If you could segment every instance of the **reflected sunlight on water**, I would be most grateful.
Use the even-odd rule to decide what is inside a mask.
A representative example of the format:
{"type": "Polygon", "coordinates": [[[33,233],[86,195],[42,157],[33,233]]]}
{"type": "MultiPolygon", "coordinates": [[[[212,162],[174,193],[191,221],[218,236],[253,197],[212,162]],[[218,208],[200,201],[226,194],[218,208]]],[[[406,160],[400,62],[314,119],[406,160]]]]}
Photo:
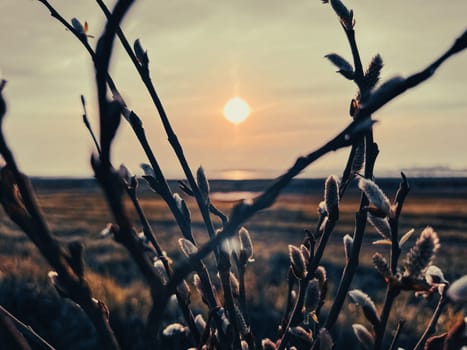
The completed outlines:
{"type": "Polygon", "coordinates": [[[267,179],[271,178],[271,173],[277,173],[267,169],[266,170],[244,169],[228,169],[224,170],[215,171],[213,174],[215,179],[230,180],[246,180],[263,179],[267,179]]]}
{"type": "Polygon", "coordinates": [[[213,201],[224,202],[236,202],[244,200],[252,199],[260,194],[262,192],[242,191],[232,191],[228,192],[213,192],[210,196],[210,197],[213,201]]]}

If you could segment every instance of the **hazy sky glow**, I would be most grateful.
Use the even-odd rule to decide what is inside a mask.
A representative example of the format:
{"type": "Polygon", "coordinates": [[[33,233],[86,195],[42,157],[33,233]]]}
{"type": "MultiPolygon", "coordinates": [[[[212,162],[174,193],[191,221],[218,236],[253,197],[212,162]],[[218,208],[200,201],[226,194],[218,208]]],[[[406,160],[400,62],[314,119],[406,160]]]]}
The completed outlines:
{"type": "MultiPolygon", "coordinates": [[[[335,73],[335,68],[322,57],[334,51],[352,61],[345,35],[332,9],[318,0],[257,0],[217,1],[195,0],[157,1],[137,1],[122,26],[131,43],[138,37],[148,52],[153,80],[193,169],[202,164],[211,178],[228,176],[243,177],[255,176],[274,177],[290,166],[297,156],[308,153],[325,142],[349,123],[348,105],[356,90],[353,84],[335,73]],[[230,124],[223,116],[223,107],[230,98],[237,95],[245,99],[253,110],[250,117],[239,125],[230,124]]],[[[80,94],[86,95],[89,106],[89,116],[97,130],[96,101],[92,63],[79,42],[56,21],[38,1],[10,0],[0,2],[0,68],[2,77],[9,81],[4,91],[9,109],[5,124],[9,142],[24,172],[40,176],[92,176],[89,160],[94,147],[81,119],[80,94]]],[[[374,116],[379,122],[375,128],[375,138],[381,149],[375,175],[396,175],[402,170],[440,166],[455,169],[467,169],[467,53],[463,52],[446,62],[432,79],[392,102],[374,116]]],[[[381,54],[385,65],[382,74],[383,80],[398,74],[407,75],[423,68],[442,53],[467,27],[467,0],[452,0],[448,3],[432,0],[394,1],[348,0],[345,4],[355,12],[357,40],[365,66],[376,52],[381,54]]],[[[112,60],[111,73],[129,105],[142,117],[148,136],[161,165],[169,177],[181,177],[180,167],[168,143],[157,114],[130,61],[118,45],[112,60]]],[[[93,0],[50,0],[67,20],[75,17],[89,22],[89,33],[99,36],[105,20],[93,0]]],[[[147,161],[128,125],[123,122],[113,152],[113,164],[125,163],[134,172],[140,173],[139,164],[147,161]]],[[[327,156],[309,168],[303,175],[314,177],[341,172],[348,152],[343,150],[327,156]]],[[[89,39],[94,47],[97,40],[89,39]]]]}

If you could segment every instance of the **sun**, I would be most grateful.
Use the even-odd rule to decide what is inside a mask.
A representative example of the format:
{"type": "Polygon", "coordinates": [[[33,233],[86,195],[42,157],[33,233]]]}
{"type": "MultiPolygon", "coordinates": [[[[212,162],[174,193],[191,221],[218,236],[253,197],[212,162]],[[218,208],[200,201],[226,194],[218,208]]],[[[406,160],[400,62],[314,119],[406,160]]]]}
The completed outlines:
{"type": "Polygon", "coordinates": [[[243,99],[239,97],[233,97],[225,104],[224,109],[224,117],[229,121],[234,124],[239,124],[243,122],[243,121],[247,119],[251,111],[250,107],[247,102],[243,99]]]}

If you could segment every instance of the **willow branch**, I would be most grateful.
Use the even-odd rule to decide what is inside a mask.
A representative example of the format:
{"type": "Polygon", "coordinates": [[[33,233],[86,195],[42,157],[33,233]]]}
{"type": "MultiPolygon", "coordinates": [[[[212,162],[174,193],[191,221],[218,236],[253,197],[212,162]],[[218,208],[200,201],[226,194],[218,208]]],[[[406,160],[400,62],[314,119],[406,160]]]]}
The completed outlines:
{"type": "Polygon", "coordinates": [[[416,86],[433,76],[436,71],[447,59],[463,50],[467,47],[467,30],[461,36],[457,38],[452,46],[441,56],[423,70],[406,78],[395,78],[383,84],[371,94],[369,98],[357,112],[357,116],[372,114],[387,103],[403,93],[407,90],[416,86]]]}
{"type": "MultiPolygon", "coordinates": [[[[156,175],[161,188],[161,194],[169,207],[176,221],[185,237],[189,237],[191,234],[191,228],[187,225],[177,209],[176,204],[172,196],[172,192],[169,187],[155,156],[150,147],[146,137],[142,122],[138,115],[132,111],[131,112],[124,108],[124,113],[140,143],[156,175]]],[[[93,62],[97,59],[95,53],[89,44],[86,37],[84,37],[71,26],[53,7],[47,0],[38,0],[48,8],[52,16],[65,26],[69,31],[73,33],[84,46],[90,55],[93,62]]],[[[107,71],[106,76],[107,83],[115,99],[121,102],[125,107],[126,104],[111,77],[107,71]]]]}
{"type": "MultiPolygon", "coordinates": [[[[7,318],[11,321],[13,325],[24,337],[28,339],[40,348],[46,350],[55,350],[51,345],[38,334],[29,326],[25,324],[18,319],[2,306],[0,304],[0,314],[2,318],[7,318]]],[[[29,347],[24,347],[25,350],[30,348],[28,344],[25,344],[29,347]]]]}
{"type": "MultiPolygon", "coordinates": [[[[123,46],[137,70],[150,95],[159,114],[164,128],[168,137],[168,141],[174,150],[184,172],[192,191],[203,218],[207,230],[210,238],[214,238],[215,234],[212,222],[209,213],[209,204],[205,203],[202,195],[196,182],[190,167],[187,161],[182,147],[171,125],[167,115],[155,88],[150,75],[148,67],[140,64],[123,32],[120,28],[116,28],[118,36],[123,46]]],[[[96,0],[99,5],[106,16],[109,16],[109,12],[102,0],[96,0]]]]}
{"type": "MultiPolygon", "coordinates": [[[[237,205],[232,209],[229,222],[217,235],[199,248],[198,251],[183,262],[175,269],[172,277],[166,287],[166,293],[160,303],[164,305],[177,286],[188,274],[192,272],[196,263],[203,259],[215,249],[220,246],[222,241],[234,235],[239,226],[259,211],[271,206],[275,201],[283,189],[289,184],[291,180],[308,166],[318,159],[328,153],[350,145],[354,140],[364,134],[372,126],[373,122],[368,119],[361,119],[350,124],[340,133],[330,141],[315,151],[305,156],[298,158],[293,166],[281,176],[274,181],[263,193],[250,201],[241,203],[237,205]]],[[[162,316],[153,314],[152,327],[159,328],[162,316]]]]}
{"type": "Polygon", "coordinates": [[[90,288],[82,273],[84,272],[76,268],[81,265],[80,261],[81,257],[73,256],[64,249],[50,231],[46,223],[28,179],[19,170],[15,159],[6,142],[3,131],[3,118],[6,111],[6,106],[1,93],[4,85],[3,80],[0,89],[0,151],[7,165],[2,170],[0,185],[2,192],[10,195],[2,197],[2,204],[10,217],[31,239],[48,262],[57,273],[58,282],[66,295],[81,306],[94,325],[100,338],[101,345],[106,349],[120,349],[117,341],[109,325],[107,309],[101,302],[97,302],[92,297],[90,288]],[[16,185],[21,195],[21,198],[14,194],[16,185]]]}
{"type": "Polygon", "coordinates": [[[439,299],[437,306],[427,327],[425,331],[417,343],[413,350],[422,350],[428,338],[435,332],[438,321],[444,309],[448,302],[446,294],[444,289],[439,299]]]}

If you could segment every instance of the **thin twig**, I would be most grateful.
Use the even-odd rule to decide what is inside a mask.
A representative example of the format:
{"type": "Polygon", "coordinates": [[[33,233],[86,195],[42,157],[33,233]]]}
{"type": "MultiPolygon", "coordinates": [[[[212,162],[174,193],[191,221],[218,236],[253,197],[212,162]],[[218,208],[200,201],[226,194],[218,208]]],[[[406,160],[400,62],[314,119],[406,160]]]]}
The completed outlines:
{"type": "Polygon", "coordinates": [[[398,323],[398,325],[395,333],[391,344],[389,350],[396,350],[398,347],[398,341],[403,327],[405,323],[405,320],[399,320],[398,323]]]}
{"type": "MultiPolygon", "coordinates": [[[[176,221],[183,233],[185,237],[191,236],[191,228],[186,223],[181,215],[178,211],[170,189],[159,165],[150,147],[146,137],[142,122],[138,115],[133,111],[127,111],[125,107],[126,104],[111,77],[107,71],[106,75],[106,79],[110,89],[115,99],[121,102],[124,108],[125,115],[137,137],[156,175],[161,188],[161,194],[168,205],[176,221]]],[[[53,7],[47,0],[39,0],[50,12],[52,16],[65,26],[68,30],[74,34],[85,47],[87,51],[90,55],[93,62],[96,60],[96,55],[86,39],[71,26],[53,7]]]]}
{"type": "Polygon", "coordinates": [[[448,303],[448,298],[446,295],[446,289],[445,287],[438,301],[438,304],[426,329],[420,338],[413,350],[422,350],[428,338],[435,332],[437,323],[439,318],[444,310],[445,307],[448,303]]]}
{"type": "Polygon", "coordinates": [[[375,331],[375,342],[374,349],[379,350],[383,343],[386,326],[388,321],[391,309],[392,309],[393,303],[396,298],[400,293],[400,288],[394,287],[390,284],[388,284],[385,299],[381,313],[380,318],[380,323],[374,327],[375,331]]]}
{"type": "Polygon", "coordinates": [[[308,281],[307,279],[303,279],[299,281],[298,296],[294,306],[293,310],[285,327],[284,332],[281,339],[280,344],[277,350],[284,350],[286,347],[288,342],[290,331],[289,333],[291,327],[297,324],[297,318],[301,311],[304,300],[306,288],[308,281]]]}
{"type": "MultiPolygon", "coordinates": [[[[171,125],[164,108],[151,79],[148,67],[143,67],[139,62],[123,32],[120,28],[116,27],[117,34],[124,48],[131,59],[148,91],[159,114],[170,144],[174,150],[184,172],[193,193],[203,218],[206,228],[211,239],[215,236],[213,225],[209,213],[209,203],[206,203],[202,196],[186,158],[182,147],[171,125]]],[[[108,17],[110,13],[102,0],[96,0],[99,5],[106,16],[108,17]]]]}
{"type": "Polygon", "coordinates": [[[83,110],[83,121],[91,136],[96,147],[96,149],[99,155],[101,155],[101,150],[98,142],[94,132],[91,126],[87,116],[87,112],[85,99],[83,95],[81,95],[81,99],[83,110]]]}
{"type": "MultiPolygon", "coordinates": [[[[406,176],[401,172],[402,179],[399,185],[398,191],[397,191],[394,202],[396,206],[394,214],[389,217],[389,222],[391,230],[391,244],[390,263],[391,273],[396,275],[398,262],[401,251],[399,244],[399,220],[403,205],[410,189],[406,176]]],[[[400,293],[400,286],[388,282],[387,286],[385,299],[380,317],[380,322],[375,328],[375,342],[374,349],[379,350],[382,346],[387,324],[394,300],[400,293]]]]}
{"type": "MultiPolygon", "coordinates": [[[[262,194],[250,201],[241,203],[235,206],[232,210],[228,224],[212,239],[199,248],[198,252],[182,263],[176,268],[172,277],[167,286],[166,293],[161,303],[163,306],[176,287],[193,269],[195,263],[203,259],[221,244],[223,240],[233,236],[240,225],[256,213],[272,205],[283,189],[289,184],[292,179],[308,166],[321,157],[328,153],[352,144],[353,140],[366,132],[371,126],[373,122],[366,120],[359,120],[353,122],[334,138],[330,141],[315,151],[303,157],[298,158],[293,166],[281,176],[274,181],[262,194]]],[[[153,328],[159,328],[162,315],[153,313],[154,318],[151,323],[153,328]]]]}
{"type": "Polygon", "coordinates": [[[46,223],[28,179],[19,170],[15,159],[6,142],[3,131],[3,119],[6,109],[3,97],[1,93],[4,85],[2,81],[0,92],[0,138],[0,151],[7,165],[2,171],[0,186],[6,186],[5,192],[9,193],[17,186],[21,195],[21,201],[16,197],[11,197],[9,202],[2,201],[5,210],[13,221],[20,226],[35,244],[51,266],[58,274],[59,283],[64,285],[66,295],[80,305],[93,323],[99,336],[101,344],[105,349],[119,349],[118,343],[109,324],[106,308],[101,302],[97,302],[92,297],[88,283],[80,273],[74,269],[71,263],[72,257],[63,248],[50,231],[46,223]]]}
{"type": "Polygon", "coordinates": [[[423,70],[406,78],[400,78],[392,81],[391,85],[382,84],[378,90],[377,88],[363,105],[357,112],[356,117],[364,115],[372,114],[394,98],[405,92],[405,91],[418,85],[431,77],[441,65],[444,62],[453,55],[459,53],[467,47],[467,30],[462,35],[457,38],[452,46],[445,53],[423,70]]]}
{"type": "MultiPolygon", "coordinates": [[[[49,350],[55,350],[51,345],[38,334],[29,326],[25,324],[18,319],[2,306],[0,304],[0,313],[2,318],[5,317],[12,321],[13,325],[28,339],[36,345],[42,349],[49,350]]],[[[26,343],[27,347],[23,347],[23,349],[30,349],[29,344],[26,343]]]]}
{"type": "Polygon", "coordinates": [[[4,332],[0,332],[0,339],[2,340],[2,344],[9,343],[10,346],[14,346],[15,349],[22,350],[31,350],[31,348],[23,334],[16,328],[14,323],[12,319],[10,318],[0,310],[0,330],[4,329],[4,332]]]}

